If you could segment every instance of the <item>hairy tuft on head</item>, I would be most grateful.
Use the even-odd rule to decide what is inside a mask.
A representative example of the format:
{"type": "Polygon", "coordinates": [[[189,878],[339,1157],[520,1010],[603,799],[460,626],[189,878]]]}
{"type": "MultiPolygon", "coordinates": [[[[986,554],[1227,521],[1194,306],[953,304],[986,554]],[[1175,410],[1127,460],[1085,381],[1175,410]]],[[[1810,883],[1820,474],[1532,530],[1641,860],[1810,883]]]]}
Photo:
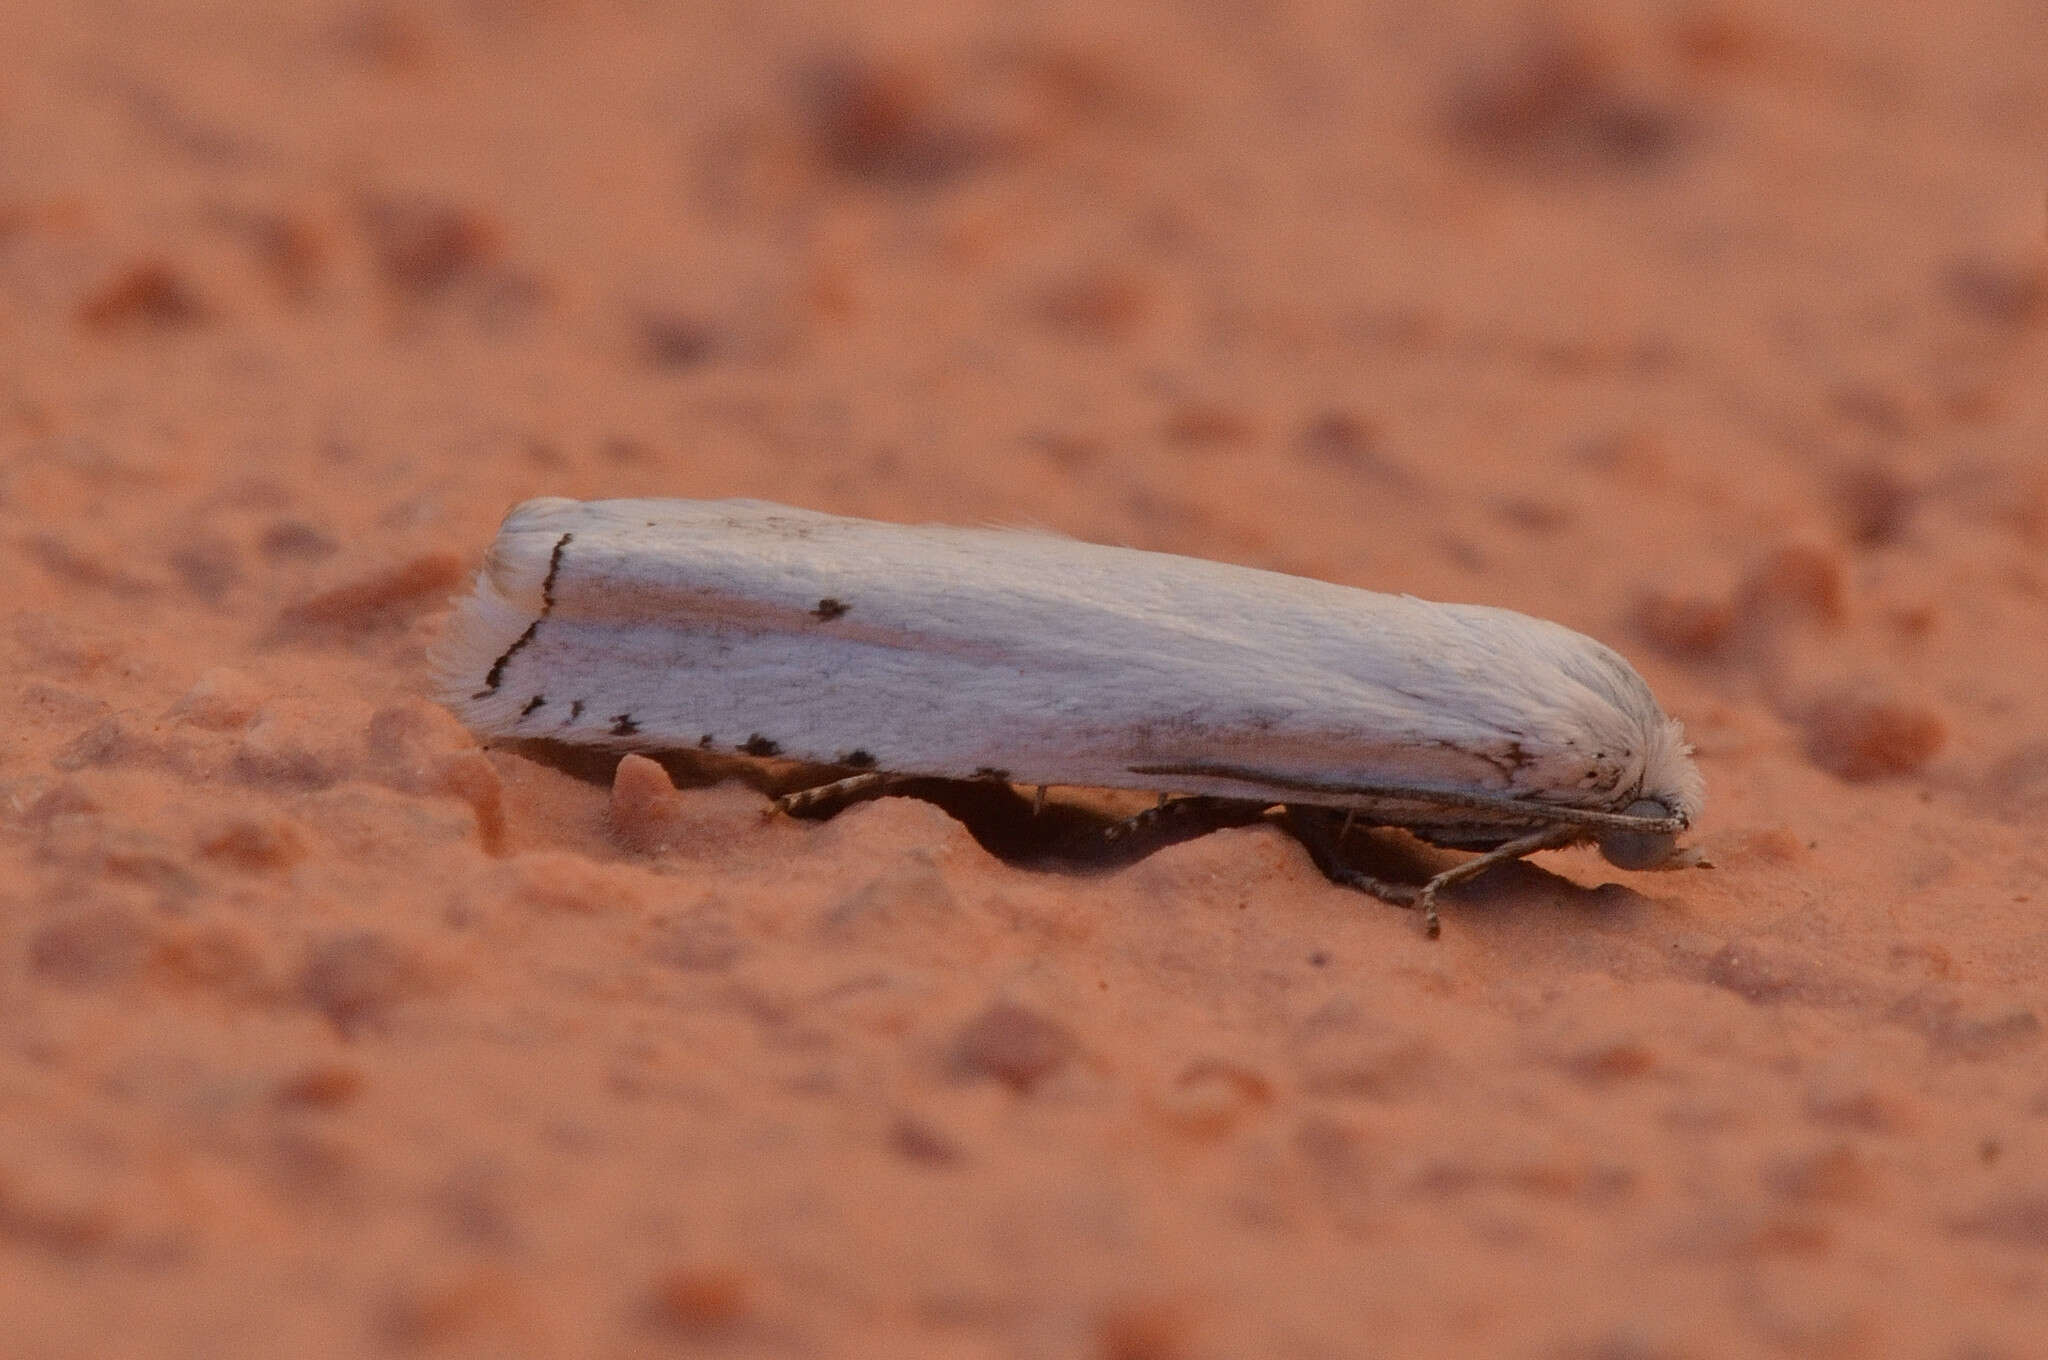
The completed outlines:
{"type": "Polygon", "coordinates": [[[1668,718],[1648,733],[1649,744],[1645,754],[1642,797],[1658,800],[1689,824],[1696,820],[1703,808],[1705,793],[1704,779],[1692,758],[1692,748],[1685,740],[1682,723],[1668,718]]]}

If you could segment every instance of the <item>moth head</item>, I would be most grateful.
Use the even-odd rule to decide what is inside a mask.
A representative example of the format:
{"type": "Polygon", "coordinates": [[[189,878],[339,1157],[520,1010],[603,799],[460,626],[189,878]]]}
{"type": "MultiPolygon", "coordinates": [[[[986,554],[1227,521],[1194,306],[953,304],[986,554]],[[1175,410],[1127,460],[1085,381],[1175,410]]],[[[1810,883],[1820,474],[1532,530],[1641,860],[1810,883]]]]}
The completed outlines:
{"type": "MultiPolygon", "coordinates": [[[[1673,829],[1614,829],[1599,836],[1598,843],[1602,856],[1618,868],[1637,871],[1666,870],[1705,866],[1708,862],[1701,850],[1678,847],[1678,831],[1673,829]]],[[[1668,823],[1679,814],[1674,809],[1655,799],[1640,799],[1622,811],[1627,816],[1668,823]]]]}

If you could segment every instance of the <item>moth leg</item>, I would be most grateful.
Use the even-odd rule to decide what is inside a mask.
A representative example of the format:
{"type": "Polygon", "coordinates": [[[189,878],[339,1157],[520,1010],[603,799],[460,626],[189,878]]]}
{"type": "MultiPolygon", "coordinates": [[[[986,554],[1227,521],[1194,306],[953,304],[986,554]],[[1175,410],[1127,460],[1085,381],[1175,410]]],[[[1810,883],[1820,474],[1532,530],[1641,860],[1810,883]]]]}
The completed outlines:
{"type": "Polygon", "coordinates": [[[1268,805],[1261,802],[1217,797],[1196,796],[1174,799],[1108,825],[1089,826],[1062,838],[1049,848],[1050,859],[1072,865],[1107,866],[1131,864],[1169,846],[1179,844],[1222,829],[1254,825],[1264,818],[1268,805]]]}
{"type": "MultiPolygon", "coordinates": [[[[1362,892],[1394,905],[1410,908],[1423,906],[1423,889],[1407,884],[1394,883],[1371,876],[1345,862],[1340,851],[1341,836],[1351,821],[1348,816],[1342,826],[1335,823],[1330,810],[1302,805],[1285,805],[1285,825],[1302,844],[1319,870],[1333,883],[1362,892]]],[[[1424,907],[1426,932],[1434,939],[1440,929],[1432,903],[1424,907]]]]}
{"type": "Polygon", "coordinates": [[[794,815],[818,813],[820,809],[829,808],[828,816],[855,803],[883,796],[897,777],[886,773],[870,772],[841,779],[783,795],[775,800],[775,806],[784,813],[794,815]]]}
{"type": "Polygon", "coordinates": [[[1565,847],[1578,838],[1578,833],[1572,828],[1552,827],[1518,838],[1458,864],[1434,876],[1421,888],[1416,905],[1424,912],[1426,932],[1434,938],[1440,929],[1435,903],[1436,896],[1442,889],[1473,878],[1499,864],[1517,860],[1533,852],[1565,847]]]}
{"type": "Polygon", "coordinates": [[[1151,850],[1223,829],[1250,825],[1262,819],[1267,805],[1245,800],[1203,796],[1194,796],[1167,800],[1099,831],[1101,843],[1122,848],[1150,839],[1156,842],[1151,850]]]}

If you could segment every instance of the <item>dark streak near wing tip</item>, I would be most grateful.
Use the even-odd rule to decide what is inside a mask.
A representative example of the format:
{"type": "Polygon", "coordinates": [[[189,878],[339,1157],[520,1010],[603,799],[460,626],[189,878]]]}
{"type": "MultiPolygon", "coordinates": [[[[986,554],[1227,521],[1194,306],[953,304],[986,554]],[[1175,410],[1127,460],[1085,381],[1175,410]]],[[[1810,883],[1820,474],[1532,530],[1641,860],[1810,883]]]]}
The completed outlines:
{"type": "Polygon", "coordinates": [[[700,738],[698,745],[701,749],[708,749],[714,746],[714,734],[710,733],[705,733],[700,738]]]}
{"type": "Polygon", "coordinates": [[[540,619],[536,617],[492,664],[486,674],[483,689],[473,697],[480,698],[496,692],[503,680],[506,667],[515,654],[531,642],[536,633],[540,619]]]}
{"type": "Polygon", "coordinates": [[[613,736],[629,736],[637,734],[640,727],[629,713],[616,715],[610,730],[613,736]]]}
{"type": "Polygon", "coordinates": [[[523,718],[533,713],[546,703],[545,695],[536,694],[522,707],[519,716],[523,718]]]}
{"type": "Polygon", "coordinates": [[[1009,771],[999,767],[984,766],[978,768],[974,773],[974,778],[1006,783],[1009,779],[1009,771]]]}
{"type": "Polygon", "coordinates": [[[738,748],[746,755],[758,757],[767,757],[777,755],[781,749],[778,743],[758,733],[750,735],[738,748]]]}
{"type": "Polygon", "coordinates": [[[842,754],[838,759],[838,763],[852,768],[865,769],[874,769],[879,762],[872,753],[862,749],[856,748],[842,754]]]}
{"type": "Polygon", "coordinates": [[[834,597],[820,598],[814,609],[810,613],[821,622],[827,622],[840,618],[849,612],[850,605],[834,597]]]}
{"type": "Polygon", "coordinates": [[[562,563],[564,550],[573,538],[573,533],[565,532],[556,543],[551,553],[549,567],[542,584],[541,590],[543,606],[543,617],[554,605],[554,588],[562,563]]]}
{"type": "Polygon", "coordinates": [[[586,701],[579,699],[571,702],[570,719],[572,723],[579,720],[586,706],[586,701]]]}

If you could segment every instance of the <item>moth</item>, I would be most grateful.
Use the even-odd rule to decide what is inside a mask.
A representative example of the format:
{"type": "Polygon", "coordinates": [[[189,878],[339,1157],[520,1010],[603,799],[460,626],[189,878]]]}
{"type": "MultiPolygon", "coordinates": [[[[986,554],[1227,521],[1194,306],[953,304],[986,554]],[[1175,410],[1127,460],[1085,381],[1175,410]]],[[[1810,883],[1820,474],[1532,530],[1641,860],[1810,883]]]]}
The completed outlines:
{"type": "Polygon", "coordinates": [[[839,766],[848,777],[783,798],[785,810],[806,811],[875,794],[908,777],[1115,789],[1160,792],[1161,805],[1103,833],[1108,839],[1170,824],[1186,832],[1277,817],[1331,880],[1421,911],[1432,936],[1443,889],[1536,851],[1589,842],[1623,870],[1677,869],[1705,862],[1678,840],[1700,814],[1705,789],[1681,730],[1619,653],[1568,628],[1497,607],[1432,602],[1199,559],[1092,544],[1025,530],[891,525],[753,501],[530,499],[508,513],[469,595],[460,601],[434,661],[442,701],[484,738],[545,739],[622,750],[700,749],[839,766]],[[1401,828],[1433,846],[1477,853],[1417,885],[1380,880],[1349,864],[1339,845],[1353,824],[1401,828]]]}

